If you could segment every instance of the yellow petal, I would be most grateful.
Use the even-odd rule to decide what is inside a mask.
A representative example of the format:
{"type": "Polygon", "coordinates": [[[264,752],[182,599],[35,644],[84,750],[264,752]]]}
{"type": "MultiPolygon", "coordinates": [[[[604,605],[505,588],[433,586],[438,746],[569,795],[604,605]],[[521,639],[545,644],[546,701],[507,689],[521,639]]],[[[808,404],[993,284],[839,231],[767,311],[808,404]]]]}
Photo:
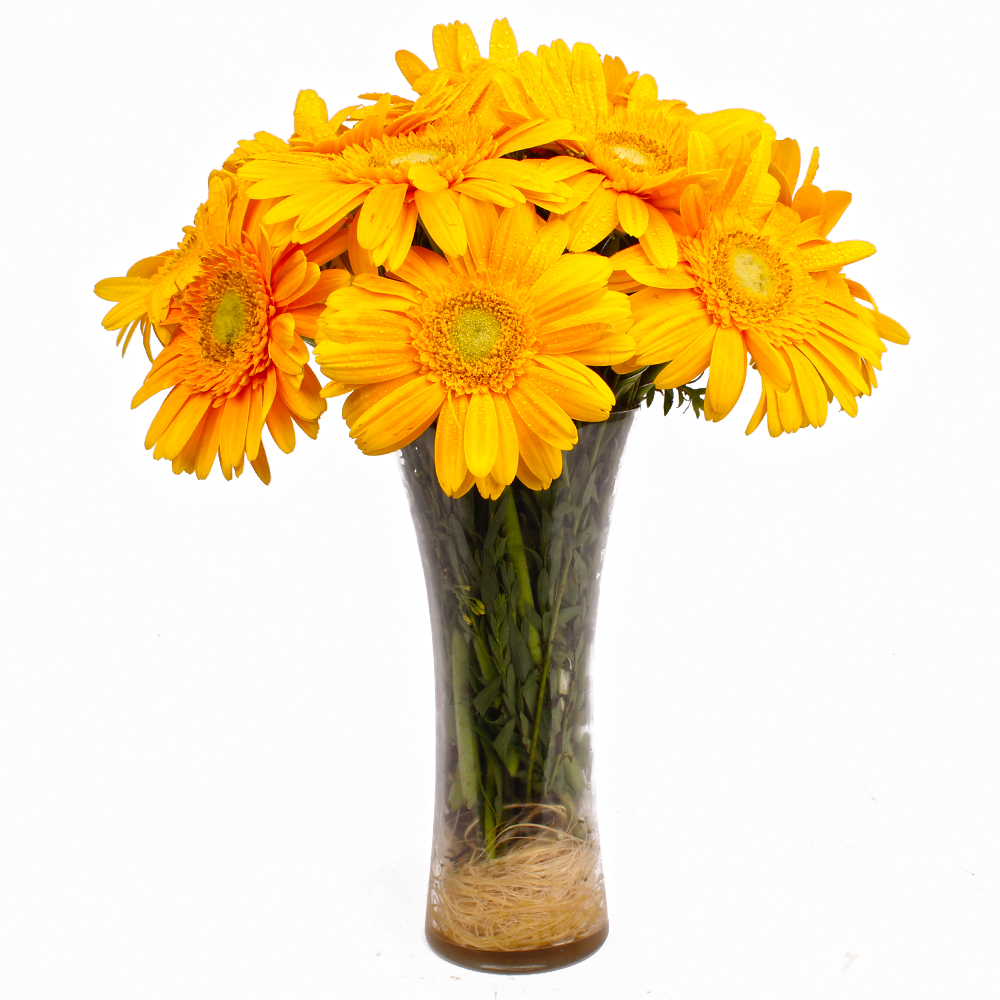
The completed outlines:
{"type": "Polygon", "coordinates": [[[532,205],[523,205],[507,209],[501,214],[492,238],[489,260],[489,269],[502,277],[515,276],[520,274],[522,261],[531,254],[541,223],[532,205]]]}
{"type": "Polygon", "coordinates": [[[431,164],[414,164],[408,168],[407,176],[410,183],[417,189],[432,194],[440,193],[449,187],[448,181],[431,164]]]}
{"type": "Polygon", "coordinates": [[[670,224],[658,209],[648,205],[648,226],[644,232],[639,238],[640,244],[653,265],[660,268],[672,268],[676,266],[678,261],[678,253],[676,239],[670,224]]]}
{"type": "Polygon", "coordinates": [[[497,455],[491,474],[496,481],[503,485],[511,484],[516,474],[519,458],[517,431],[506,395],[497,393],[492,396],[496,412],[498,436],[497,455]]]}
{"type": "Polygon", "coordinates": [[[484,201],[502,207],[511,207],[518,204],[524,204],[526,200],[524,195],[516,189],[507,184],[487,179],[468,179],[454,185],[453,190],[478,200],[484,201]]]}
{"type": "Polygon", "coordinates": [[[609,410],[615,405],[615,396],[606,382],[590,367],[570,357],[540,354],[535,357],[536,363],[562,376],[564,380],[574,381],[590,389],[598,406],[609,410]]]}
{"type": "Polygon", "coordinates": [[[462,256],[467,250],[466,232],[457,201],[458,195],[450,191],[445,191],[438,194],[430,194],[418,190],[415,194],[415,200],[422,220],[430,236],[445,254],[454,257],[462,256]]]}
{"type": "Polygon", "coordinates": [[[649,212],[645,201],[633,194],[624,191],[617,196],[617,210],[620,227],[628,234],[635,237],[640,237],[647,230],[649,219],[649,212]]]}
{"type": "Polygon", "coordinates": [[[851,202],[852,198],[850,192],[836,191],[825,191],[823,201],[823,221],[819,231],[821,236],[826,237],[842,216],[851,202]]]}
{"type": "Polygon", "coordinates": [[[420,364],[412,347],[392,342],[365,342],[350,344],[325,343],[321,363],[324,374],[333,379],[350,384],[385,381],[420,369],[420,364]]]}
{"type": "Polygon", "coordinates": [[[371,250],[383,243],[390,235],[401,213],[408,188],[405,184],[383,184],[375,187],[368,194],[358,214],[359,218],[357,233],[359,243],[363,248],[371,250]]]}
{"type": "Polygon", "coordinates": [[[410,202],[405,204],[394,231],[386,242],[373,256],[373,262],[378,263],[376,258],[384,252],[384,264],[387,271],[393,273],[401,266],[409,252],[415,232],[418,215],[416,203],[410,202]]]}
{"type": "Polygon", "coordinates": [[[713,325],[694,341],[665,368],[655,380],[655,387],[662,389],[671,389],[686,384],[699,375],[707,368],[711,360],[712,349],[718,328],[713,325]]]}
{"type": "Polygon", "coordinates": [[[417,56],[406,50],[398,50],[394,56],[398,67],[412,87],[416,80],[420,77],[430,72],[425,63],[417,56]]]}
{"type": "Polygon", "coordinates": [[[671,361],[678,357],[713,325],[714,321],[711,315],[702,307],[685,312],[672,314],[666,322],[649,332],[635,332],[636,342],[635,361],[640,365],[658,364],[671,361]]]}
{"type": "Polygon", "coordinates": [[[492,469],[497,457],[498,441],[498,422],[492,392],[486,391],[471,394],[465,426],[464,445],[466,462],[470,471],[477,477],[486,476],[492,469]]]}
{"type": "MultiPolygon", "coordinates": [[[[294,427],[290,414],[281,399],[275,398],[267,413],[266,424],[275,442],[284,453],[290,453],[294,448],[295,440],[294,427]]],[[[223,466],[224,472],[227,465],[223,460],[223,466]]],[[[223,459],[220,452],[220,461],[223,459]]]]}
{"type": "Polygon", "coordinates": [[[553,216],[539,229],[527,259],[522,262],[518,275],[519,281],[522,285],[531,285],[560,258],[565,250],[569,237],[569,229],[565,222],[553,216]]]}
{"type": "Polygon", "coordinates": [[[447,262],[431,250],[423,247],[413,247],[400,267],[395,270],[395,275],[404,281],[423,290],[436,287],[452,276],[447,262]]]}
{"type": "Polygon", "coordinates": [[[222,461],[234,466],[238,464],[245,449],[251,393],[249,387],[224,402],[221,428],[220,445],[222,461]]]}
{"type": "Polygon", "coordinates": [[[683,190],[680,200],[680,212],[682,221],[689,235],[694,236],[698,234],[707,223],[710,211],[707,197],[702,186],[698,184],[688,184],[683,190]]]}
{"type": "Polygon", "coordinates": [[[265,221],[270,224],[298,215],[297,224],[299,228],[304,229],[319,225],[330,226],[346,216],[348,212],[363,200],[371,185],[370,181],[351,184],[341,184],[325,185],[331,192],[317,201],[310,197],[311,208],[303,212],[294,211],[284,203],[292,200],[287,199],[268,212],[265,221]]]}
{"type": "Polygon", "coordinates": [[[613,232],[618,223],[617,207],[618,203],[618,195],[612,189],[601,187],[587,201],[566,215],[565,220],[569,226],[571,234],[567,248],[573,252],[586,251],[598,244],[613,232]]]}
{"type": "Polygon", "coordinates": [[[563,312],[593,307],[581,304],[599,294],[602,294],[613,269],[608,259],[596,254],[566,254],[558,258],[531,287],[530,296],[537,305],[536,316],[557,316],[563,312]]]}
{"type": "Polygon", "coordinates": [[[825,386],[815,368],[795,346],[790,346],[782,352],[792,371],[796,389],[802,402],[804,414],[813,427],[823,426],[827,416],[828,404],[825,386]]]}
{"type": "Polygon", "coordinates": [[[877,312],[874,317],[877,331],[880,337],[891,342],[904,345],[909,343],[910,339],[909,333],[896,321],[881,312],[877,312]]]}
{"type": "Polygon", "coordinates": [[[542,482],[543,486],[534,488],[548,488],[554,478],[558,478],[562,470],[562,451],[540,438],[521,418],[515,406],[510,405],[509,410],[517,431],[519,456],[518,476],[528,485],[528,477],[522,475],[522,464],[536,480],[542,482]]]}
{"type": "Polygon", "coordinates": [[[792,189],[796,187],[800,170],[800,152],[797,140],[786,138],[773,142],[771,153],[771,160],[788,180],[792,189]]]}
{"type": "Polygon", "coordinates": [[[716,169],[720,166],[720,159],[716,146],[707,134],[694,128],[688,135],[688,151],[687,173],[702,173],[716,169]]]}
{"type": "Polygon", "coordinates": [[[459,194],[459,207],[466,230],[468,246],[467,252],[476,268],[483,269],[488,266],[492,237],[497,225],[497,215],[496,208],[488,202],[478,200],[464,194],[459,194]]]}
{"type": "Polygon", "coordinates": [[[762,382],[761,394],[756,408],[745,430],[746,436],[754,432],[760,424],[765,414],[766,410],[767,391],[765,386],[762,382]]]}
{"type": "Polygon", "coordinates": [[[201,432],[197,453],[195,457],[195,473],[198,479],[203,480],[208,476],[219,450],[221,423],[223,412],[222,407],[213,407],[208,410],[201,432]]]}
{"type": "Polygon", "coordinates": [[[592,45],[584,43],[575,43],[572,50],[572,65],[571,78],[573,90],[580,103],[582,109],[589,120],[600,121],[607,115],[608,109],[607,92],[602,62],[596,50],[592,45]]]}
{"type": "Polygon", "coordinates": [[[551,479],[542,479],[533,473],[524,460],[523,456],[519,455],[517,470],[517,478],[528,488],[536,491],[546,489],[551,485],[551,479]]]}
{"type": "Polygon", "coordinates": [[[448,496],[454,496],[464,483],[469,471],[466,463],[464,442],[465,432],[465,418],[468,407],[468,396],[449,393],[442,405],[435,432],[434,451],[436,475],[442,489],[448,496]]]}
{"type": "Polygon", "coordinates": [[[447,395],[440,383],[421,377],[417,377],[371,407],[355,422],[352,431],[360,448],[367,454],[384,454],[404,447],[417,437],[437,416],[447,395]]]}
{"type": "Polygon", "coordinates": [[[846,265],[873,255],[876,251],[873,245],[864,241],[845,241],[819,246],[801,248],[797,252],[797,261],[807,272],[818,271],[846,265]]]}
{"type": "Polygon", "coordinates": [[[153,447],[156,442],[192,394],[187,387],[178,385],[165,398],[151,424],[145,439],[144,446],[147,450],[153,447]]]}
{"type": "Polygon", "coordinates": [[[543,391],[528,380],[520,380],[507,392],[508,400],[519,417],[541,439],[554,446],[563,450],[573,447],[578,439],[576,427],[563,410],[543,391]]]}
{"type": "Polygon", "coordinates": [[[714,420],[720,420],[730,412],[738,400],[744,385],[746,373],[746,348],[741,333],[735,328],[730,326],[720,327],[713,345],[710,364],[710,373],[705,397],[706,407],[711,406],[714,420]]]}
{"type": "Polygon", "coordinates": [[[297,384],[282,373],[277,374],[277,392],[293,417],[305,422],[315,422],[327,408],[327,404],[320,394],[319,382],[309,365],[303,367],[301,380],[297,384]]]}
{"type": "Polygon", "coordinates": [[[854,392],[838,370],[831,364],[823,354],[807,341],[803,341],[799,346],[799,350],[813,365],[826,385],[840,404],[843,410],[851,416],[856,416],[858,411],[854,392]]]}
{"type": "Polygon", "coordinates": [[[343,404],[342,416],[350,428],[363,412],[379,400],[389,395],[401,385],[420,377],[412,374],[406,374],[391,380],[355,387],[343,404]]]}
{"type": "Polygon", "coordinates": [[[541,147],[573,135],[575,131],[571,122],[564,119],[535,119],[524,123],[512,129],[502,136],[500,143],[494,151],[493,156],[500,157],[513,152],[534,147],[541,147]]]}
{"type": "Polygon", "coordinates": [[[658,98],[658,89],[654,78],[648,74],[643,74],[637,79],[629,93],[629,106],[640,103],[647,102],[655,102],[658,98]]]}
{"type": "Polygon", "coordinates": [[[245,446],[247,457],[253,462],[260,448],[261,434],[264,422],[263,413],[263,386],[250,386],[246,391],[250,394],[250,402],[247,420],[247,430],[245,446]]]}
{"type": "MultiPolygon", "coordinates": [[[[521,385],[526,379],[544,392],[571,418],[575,420],[597,422],[607,419],[611,408],[605,396],[576,381],[560,377],[557,373],[544,367],[535,367],[526,370],[519,381],[521,385]]],[[[613,396],[611,402],[612,407],[614,403],[613,396]]]]}
{"type": "Polygon", "coordinates": [[[308,89],[300,91],[297,97],[294,113],[294,124],[295,132],[300,134],[315,126],[326,125],[329,121],[329,115],[326,104],[319,96],[315,90],[308,89]]]}
{"type": "Polygon", "coordinates": [[[201,421],[212,401],[212,395],[207,392],[199,392],[192,395],[185,400],[184,404],[161,435],[154,449],[154,458],[164,457],[171,461],[180,453],[201,421]]]}
{"type": "Polygon", "coordinates": [[[802,405],[802,400],[794,386],[788,392],[780,393],[775,393],[774,398],[779,419],[783,431],[794,433],[806,422],[802,405]]]}
{"type": "Polygon", "coordinates": [[[783,357],[765,337],[755,331],[751,330],[746,333],[747,347],[762,377],[766,379],[773,388],[779,392],[787,391],[791,383],[791,374],[783,357]]]}
{"type": "Polygon", "coordinates": [[[269,466],[264,448],[261,446],[258,451],[256,457],[250,459],[252,467],[262,482],[267,485],[271,482],[271,475],[269,466]]]}

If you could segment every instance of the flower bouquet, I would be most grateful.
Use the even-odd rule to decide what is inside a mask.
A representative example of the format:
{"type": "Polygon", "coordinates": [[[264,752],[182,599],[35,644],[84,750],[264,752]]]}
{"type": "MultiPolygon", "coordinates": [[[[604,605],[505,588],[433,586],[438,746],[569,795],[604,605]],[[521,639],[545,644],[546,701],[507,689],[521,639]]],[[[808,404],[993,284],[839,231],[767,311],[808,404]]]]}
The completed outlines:
{"type": "Polygon", "coordinates": [[[582,43],[520,52],[507,20],[499,20],[484,58],[467,24],[438,25],[433,32],[436,68],[403,50],[396,60],[417,98],[372,93],[332,115],[316,91],[300,92],[288,140],[263,132],[243,142],[208,180],[208,195],[177,248],[140,260],[125,275],[98,282],[96,294],[115,303],[103,322],[125,349],[139,330],[152,366],[131,405],[165,392],[145,445],[180,472],[207,477],[216,461],[228,480],[248,462],[265,484],[270,478],[262,430],[286,453],[295,446],[295,426],[315,438],[329,399],[341,396],[349,433],[366,455],[399,452],[425,569],[437,668],[437,802],[427,920],[428,941],[441,955],[470,967],[514,972],[555,968],[586,956],[602,944],[608,928],[592,783],[589,676],[599,577],[617,468],[635,412],[653,404],[719,422],[731,412],[744,389],[749,365],[760,377],[760,396],[746,433],[765,423],[771,436],[823,425],[832,402],[853,417],[874,387],[886,341],[905,344],[909,337],[842,268],[875,252],[867,241],[828,239],[852,196],[817,187],[818,150],[803,171],[797,142],[777,137],[762,115],[742,108],[695,114],[682,101],[660,98],[655,80],[582,43]]]}

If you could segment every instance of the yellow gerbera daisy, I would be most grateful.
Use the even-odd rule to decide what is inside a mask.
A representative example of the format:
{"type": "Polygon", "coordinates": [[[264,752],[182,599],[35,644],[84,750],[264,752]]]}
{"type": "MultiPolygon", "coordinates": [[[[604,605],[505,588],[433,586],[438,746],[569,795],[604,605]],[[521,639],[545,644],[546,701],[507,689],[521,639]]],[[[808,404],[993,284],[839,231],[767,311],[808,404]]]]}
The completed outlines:
{"type": "Polygon", "coordinates": [[[700,185],[710,195],[742,185],[750,191],[748,207],[751,214],[774,202],[779,183],[767,174],[773,131],[756,112],[736,109],[701,115],[692,114],[680,101],[658,101],[656,82],[647,74],[632,80],[619,60],[602,60],[592,45],[577,43],[571,51],[561,40],[519,56],[518,73],[529,100],[543,115],[571,120],[582,139],[564,143],[584,153],[594,170],[576,182],[574,192],[585,200],[565,218],[571,228],[570,251],[593,247],[617,229],[637,238],[651,262],[660,267],[674,267],[678,258],[674,229],[679,228],[680,197],[689,185],[700,185]]]}
{"type": "Polygon", "coordinates": [[[290,226],[266,228],[259,224],[259,213],[268,206],[249,201],[244,185],[238,185],[230,175],[215,173],[211,178],[209,206],[193,236],[194,264],[184,287],[172,295],[162,323],[171,336],[132,402],[133,408],[164,389],[171,388],[152,422],[145,443],[157,457],[170,459],[175,473],[188,472],[205,479],[217,455],[225,478],[241,474],[246,457],[264,483],[271,477],[260,436],[265,422],[279,448],[288,453],[295,446],[294,422],[311,437],[316,437],[319,417],[326,407],[317,378],[308,365],[308,351],[302,337],[314,338],[317,318],[329,293],[351,281],[346,271],[319,267],[346,249],[346,232],[327,234],[313,244],[301,245],[290,241],[290,226]]]}
{"type": "MultiPolygon", "coordinates": [[[[646,286],[632,296],[636,356],[617,370],[669,362],[655,380],[656,388],[669,389],[684,385],[709,368],[704,411],[708,420],[719,420],[731,411],[743,389],[749,353],[763,380],[761,400],[746,432],[753,432],[766,414],[771,435],[825,423],[828,402],[836,398],[844,410],[854,417],[857,396],[870,394],[885,346],[880,338],[905,343],[909,336],[891,319],[856,302],[856,297],[874,303],[863,287],[842,277],[841,267],[875,253],[875,247],[863,241],[828,242],[823,238],[846,206],[842,192],[830,192],[830,209],[804,219],[792,208],[777,202],[763,225],[742,214],[739,202],[719,213],[706,213],[706,203],[694,196],[682,202],[682,221],[687,234],[679,238],[681,264],[675,269],[656,269],[637,246],[612,257],[613,265],[646,286]]],[[[819,159],[814,153],[814,165],[806,179],[810,185],[819,159]]]]}
{"type": "MultiPolygon", "coordinates": [[[[411,87],[423,96],[442,83],[452,91],[453,106],[466,112],[493,113],[499,123],[509,124],[539,116],[539,109],[531,105],[519,76],[517,40],[506,18],[493,21],[488,58],[483,58],[470,27],[459,21],[434,26],[432,40],[438,67],[431,69],[417,56],[406,50],[396,52],[396,62],[411,87]]],[[[640,77],[638,72],[629,73],[622,59],[605,55],[603,65],[608,100],[613,107],[626,107],[632,89],[640,77]]],[[[648,85],[645,80],[640,90],[648,85]]]]}
{"type": "Polygon", "coordinates": [[[462,195],[459,202],[469,235],[468,253],[446,259],[420,247],[413,248],[394,279],[360,275],[351,288],[334,292],[319,323],[316,356],[324,373],[336,381],[322,390],[328,396],[353,389],[342,411],[360,448],[367,454],[385,454],[407,445],[436,420],[435,459],[440,485],[449,496],[462,496],[475,482],[483,496],[497,497],[516,476],[532,489],[546,488],[561,471],[562,453],[578,441],[574,420],[605,420],[615,402],[612,392],[588,365],[610,365],[633,355],[634,343],[627,331],[631,321],[627,296],[607,290],[612,265],[598,254],[564,254],[569,228],[556,218],[544,223],[529,205],[508,209],[498,218],[493,206],[462,195]]]}
{"type": "Polygon", "coordinates": [[[255,141],[240,143],[245,162],[239,166],[239,177],[254,182],[250,197],[283,199],[264,216],[267,223],[294,220],[296,239],[308,241],[343,220],[353,209],[363,205],[355,220],[358,245],[370,253],[372,262],[394,271],[404,260],[412,242],[418,215],[431,238],[445,252],[457,257],[465,253],[467,234],[458,205],[459,193],[504,207],[529,202],[556,212],[570,208],[571,191],[562,181],[589,168],[571,156],[517,161],[503,158],[506,154],[542,145],[573,134],[567,121],[537,119],[495,131],[478,115],[454,115],[427,122],[421,113],[389,121],[389,102],[384,102],[385,113],[368,114],[357,128],[311,144],[303,140],[290,144],[260,132],[255,141]]]}
{"type": "Polygon", "coordinates": [[[440,85],[450,92],[449,105],[453,112],[478,115],[495,128],[539,117],[528,112],[525,91],[516,78],[518,50],[516,39],[506,19],[499,19],[493,23],[488,58],[483,58],[470,27],[462,22],[436,25],[432,33],[433,46],[438,66],[432,70],[417,56],[406,50],[396,52],[396,62],[412,88],[419,94],[427,95],[440,85]],[[518,120],[512,120],[512,111],[518,120]]]}
{"type": "Polygon", "coordinates": [[[185,236],[175,249],[136,262],[123,277],[106,278],[97,283],[94,290],[99,297],[117,303],[105,316],[102,322],[106,329],[119,332],[116,343],[120,343],[124,354],[136,329],[140,330],[147,355],[152,362],[151,331],[163,345],[169,343],[169,331],[164,325],[172,297],[188,284],[198,272],[198,261],[208,230],[205,224],[207,203],[198,208],[193,226],[184,227],[185,236]]]}

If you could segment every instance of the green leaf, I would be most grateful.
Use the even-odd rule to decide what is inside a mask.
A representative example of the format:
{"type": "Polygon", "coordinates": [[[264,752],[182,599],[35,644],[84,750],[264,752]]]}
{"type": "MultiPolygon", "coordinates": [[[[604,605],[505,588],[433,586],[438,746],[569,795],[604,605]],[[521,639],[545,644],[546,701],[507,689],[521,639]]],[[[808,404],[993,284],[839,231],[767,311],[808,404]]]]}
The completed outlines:
{"type": "Polygon", "coordinates": [[[500,677],[496,675],[483,690],[479,692],[473,700],[473,703],[479,715],[483,715],[494,701],[499,693],[502,681],[500,677]]]}
{"type": "Polygon", "coordinates": [[[491,519],[489,527],[482,546],[484,551],[490,551],[494,544],[504,523],[504,518],[509,500],[509,491],[505,490],[496,506],[496,509],[491,519]]]}
{"type": "Polygon", "coordinates": [[[537,630],[541,630],[542,626],[542,621],[540,616],[534,606],[530,604],[526,605],[524,610],[525,616],[532,626],[537,630]]]}
{"type": "Polygon", "coordinates": [[[515,719],[510,719],[504,726],[500,733],[493,742],[493,746],[498,756],[502,761],[506,761],[507,752],[509,743],[514,730],[515,723],[515,719]]]}
{"type": "Polygon", "coordinates": [[[579,604],[575,606],[562,609],[559,614],[558,623],[557,628],[565,625],[584,610],[585,604],[579,604]]]}
{"type": "Polygon", "coordinates": [[[474,637],[473,644],[480,670],[484,681],[489,682],[497,676],[497,672],[492,663],[488,652],[481,636],[477,633],[474,637]]]}
{"type": "Polygon", "coordinates": [[[534,670],[523,686],[523,695],[525,711],[533,715],[535,708],[537,697],[540,674],[540,670],[534,670]]]}
{"type": "MultiPolygon", "coordinates": [[[[533,667],[526,643],[521,631],[516,628],[511,628],[509,634],[509,645],[511,656],[511,660],[517,673],[519,680],[523,683],[532,671],[533,667]]],[[[527,626],[526,620],[523,625],[527,626]]]]}
{"type": "Polygon", "coordinates": [[[532,729],[530,722],[524,712],[520,712],[520,721],[522,732],[526,735],[530,736],[532,729]]]}

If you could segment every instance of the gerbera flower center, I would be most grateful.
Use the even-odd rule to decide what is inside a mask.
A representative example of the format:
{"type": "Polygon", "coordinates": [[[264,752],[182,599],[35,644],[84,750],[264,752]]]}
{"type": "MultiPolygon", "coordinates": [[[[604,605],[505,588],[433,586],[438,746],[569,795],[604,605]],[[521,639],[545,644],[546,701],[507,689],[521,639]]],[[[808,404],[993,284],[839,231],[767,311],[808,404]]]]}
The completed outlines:
{"type": "Polygon", "coordinates": [[[702,290],[709,308],[723,323],[731,323],[741,328],[766,322],[783,313],[793,290],[793,271],[779,251],[765,238],[746,232],[728,232],[708,240],[704,247],[705,257],[695,254],[689,259],[692,269],[701,273],[702,290]]]}
{"type": "Polygon", "coordinates": [[[524,361],[531,356],[534,339],[529,332],[525,315],[502,293],[490,288],[468,288],[441,299],[427,302],[424,307],[420,333],[414,336],[414,344],[428,373],[436,374],[448,388],[465,393],[485,390],[504,391],[512,385],[516,376],[521,373],[524,361]]]}
{"type": "Polygon", "coordinates": [[[414,165],[435,164],[457,152],[457,144],[443,137],[411,136],[385,138],[382,143],[373,145],[369,152],[369,166],[376,168],[394,168],[414,165]]]}
{"type": "Polygon", "coordinates": [[[207,282],[197,291],[204,296],[197,313],[200,346],[204,358],[219,363],[228,363],[259,331],[264,321],[259,302],[259,283],[255,276],[244,268],[231,266],[206,276],[207,282]]]}
{"type": "Polygon", "coordinates": [[[749,294],[768,297],[774,285],[774,274],[768,261],[759,254],[749,250],[734,252],[730,259],[732,271],[738,285],[749,294]]]}
{"type": "Polygon", "coordinates": [[[495,146],[492,135],[473,119],[441,120],[416,132],[385,136],[348,146],[339,157],[334,157],[330,164],[334,174],[341,181],[366,179],[379,182],[402,183],[407,181],[410,168],[416,166],[432,166],[450,182],[460,179],[462,169],[489,156],[495,146]]]}
{"type": "Polygon", "coordinates": [[[447,154],[443,149],[425,148],[416,148],[390,157],[389,162],[391,166],[422,164],[435,164],[447,154]]]}
{"type": "Polygon", "coordinates": [[[231,346],[243,334],[246,323],[246,309],[243,301],[235,290],[230,288],[224,294],[216,307],[212,320],[212,333],[217,343],[226,346],[231,346]]]}
{"type": "Polygon", "coordinates": [[[478,361],[490,356],[504,331],[501,322],[494,313],[487,309],[471,306],[463,309],[458,315],[452,325],[450,333],[453,345],[460,356],[467,361],[478,361]]]}
{"type": "Polygon", "coordinates": [[[665,173],[685,164],[685,159],[681,157],[672,149],[636,131],[616,129],[598,133],[596,137],[597,151],[604,153],[606,158],[628,169],[653,175],[665,173]]]}

